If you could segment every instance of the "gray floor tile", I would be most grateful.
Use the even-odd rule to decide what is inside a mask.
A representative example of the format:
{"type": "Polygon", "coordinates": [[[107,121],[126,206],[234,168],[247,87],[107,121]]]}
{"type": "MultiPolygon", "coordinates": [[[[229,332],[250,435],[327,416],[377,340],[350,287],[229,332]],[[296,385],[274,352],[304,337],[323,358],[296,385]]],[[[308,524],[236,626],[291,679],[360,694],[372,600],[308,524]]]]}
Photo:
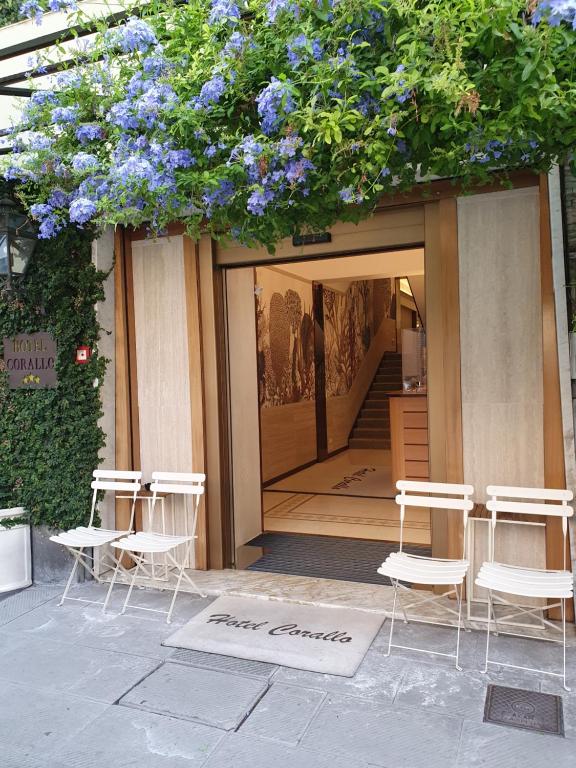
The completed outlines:
{"type": "Polygon", "coordinates": [[[177,664],[165,664],[123,697],[120,704],[210,725],[226,730],[236,729],[267,689],[267,683],[258,679],[177,664]]]}
{"type": "MultiPolygon", "coordinates": [[[[395,644],[403,645],[445,653],[455,653],[457,637],[456,630],[452,628],[412,622],[405,624],[400,620],[395,623],[393,640],[395,644]]],[[[478,644],[482,639],[482,634],[474,631],[466,632],[461,632],[460,665],[466,668],[473,668],[478,666],[478,644]]],[[[418,660],[425,660],[443,666],[453,665],[453,660],[430,653],[393,648],[391,655],[418,660]]],[[[388,647],[390,624],[388,619],[382,627],[373,642],[371,649],[376,651],[385,652],[388,647]]]]}
{"type": "Polygon", "coordinates": [[[21,750],[26,754],[43,756],[47,759],[54,754],[54,750],[64,739],[74,735],[83,727],[103,713],[107,706],[103,703],[81,699],[58,692],[43,691],[27,686],[2,682],[0,700],[0,756],[4,745],[21,750]]]}
{"type": "Polygon", "coordinates": [[[60,607],[53,602],[37,608],[3,627],[4,631],[15,635],[42,640],[50,640],[88,647],[125,652],[137,656],[144,656],[161,660],[171,654],[173,649],[163,647],[161,643],[174,632],[174,624],[170,625],[151,617],[154,614],[144,613],[120,616],[117,612],[103,614],[100,606],[75,603],[66,603],[60,607]]]}
{"type": "Polygon", "coordinates": [[[2,768],[68,768],[59,759],[48,757],[45,755],[32,754],[30,750],[18,749],[6,744],[1,744],[0,761],[2,768]]]}
{"type": "Polygon", "coordinates": [[[6,625],[18,617],[51,600],[60,595],[63,590],[62,586],[33,586],[6,597],[0,603],[0,626],[6,625]]]}
{"type": "MultiPolygon", "coordinates": [[[[491,635],[490,642],[490,659],[497,663],[499,661],[520,666],[537,668],[555,672],[561,672],[562,656],[562,645],[555,643],[547,642],[542,640],[502,635],[497,636],[491,635]]],[[[567,652],[567,681],[569,686],[576,687],[576,647],[568,647],[567,652]]],[[[480,643],[478,651],[480,661],[483,665],[485,655],[485,643],[480,643]]]]}
{"type": "MultiPolygon", "coordinates": [[[[202,598],[198,595],[185,592],[180,592],[177,598],[172,617],[172,624],[184,623],[206,607],[216,598],[202,598]]],[[[172,591],[135,587],[130,598],[130,606],[140,606],[161,611],[167,611],[172,597],[172,591]]],[[[105,583],[91,582],[76,586],[70,590],[70,596],[93,600],[104,601],[109,585],[105,583]]],[[[113,590],[107,610],[112,615],[119,613],[126,597],[128,587],[123,584],[116,584],[113,590]]],[[[156,613],[152,611],[142,611],[135,608],[129,607],[125,616],[144,617],[151,621],[155,621],[166,624],[166,615],[162,613],[156,613]]],[[[69,605],[81,605],[81,603],[70,601],[69,605]]]]}
{"type": "Polygon", "coordinates": [[[458,755],[457,768],[514,768],[573,768],[576,760],[573,741],[555,736],[538,735],[512,728],[487,724],[465,723],[458,755]]]}
{"type": "Polygon", "coordinates": [[[251,735],[296,745],[298,743],[319,707],[325,695],[323,692],[294,686],[290,686],[277,683],[272,686],[260,701],[241,727],[240,732],[245,735],[251,735]]]}
{"type": "Polygon", "coordinates": [[[461,729],[461,720],[429,711],[383,707],[377,703],[346,697],[328,696],[301,742],[302,746],[340,755],[345,752],[352,758],[361,759],[368,763],[387,768],[450,768],[454,767],[461,729]]]}
{"type": "Polygon", "coordinates": [[[367,764],[358,757],[341,757],[331,754],[327,754],[299,747],[295,747],[233,733],[226,736],[208,760],[204,768],[358,768],[368,768],[367,764]]]}
{"type": "Polygon", "coordinates": [[[384,657],[381,653],[369,651],[355,674],[352,678],[341,677],[286,668],[281,668],[274,677],[274,681],[345,695],[356,696],[386,703],[392,702],[400,685],[403,676],[410,664],[405,659],[397,657],[384,657]]]}
{"type": "Polygon", "coordinates": [[[492,669],[487,676],[476,670],[457,671],[453,666],[443,667],[427,663],[413,663],[403,678],[394,703],[401,707],[424,707],[454,715],[482,721],[487,687],[489,683],[531,690],[539,690],[539,680],[537,676],[511,670],[492,669]]]}
{"type": "Polygon", "coordinates": [[[158,664],[156,660],[133,656],[127,654],[69,645],[52,641],[26,639],[14,648],[0,653],[0,679],[32,686],[39,689],[65,692],[100,701],[112,703],[144,677],[154,670],[158,664]]]}
{"type": "Polygon", "coordinates": [[[206,759],[222,737],[222,732],[208,727],[154,714],[116,706],[112,706],[74,738],[68,739],[56,755],[65,765],[75,768],[191,768],[204,765],[206,759]]]}

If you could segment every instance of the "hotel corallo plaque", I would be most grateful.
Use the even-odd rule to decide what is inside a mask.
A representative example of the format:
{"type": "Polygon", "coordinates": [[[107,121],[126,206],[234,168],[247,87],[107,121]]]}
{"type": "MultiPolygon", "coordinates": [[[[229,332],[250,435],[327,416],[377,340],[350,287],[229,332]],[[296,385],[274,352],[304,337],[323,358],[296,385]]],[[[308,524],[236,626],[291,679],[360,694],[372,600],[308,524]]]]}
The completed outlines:
{"type": "Polygon", "coordinates": [[[47,331],[30,334],[19,334],[13,337],[4,337],[3,342],[3,351],[4,367],[9,377],[9,388],[14,389],[22,388],[33,389],[54,388],[57,384],[56,362],[57,348],[56,341],[47,331]]]}

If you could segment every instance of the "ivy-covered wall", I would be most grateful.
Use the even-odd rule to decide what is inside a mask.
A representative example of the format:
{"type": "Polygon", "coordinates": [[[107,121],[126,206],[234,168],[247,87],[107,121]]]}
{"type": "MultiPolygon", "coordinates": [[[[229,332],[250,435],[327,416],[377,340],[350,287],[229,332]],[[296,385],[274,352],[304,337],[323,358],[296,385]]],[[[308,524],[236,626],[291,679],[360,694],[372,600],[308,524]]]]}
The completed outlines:
{"type": "Polygon", "coordinates": [[[19,11],[21,4],[21,0],[2,0],[0,11],[0,27],[19,21],[21,17],[19,11]]]}
{"type": "Polygon", "coordinates": [[[0,284],[0,507],[22,506],[29,512],[32,523],[65,529],[88,521],[91,495],[91,473],[98,464],[98,454],[105,441],[98,423],[101,412],[99,391],[105,370],[105,360],[99,358],[95,349],[100,331],[94,305],[102,299],[105,274],[96,270],[91,261],[91,243],[93,235],[90,231],[70,228],[51,241],[39,241],[25,277],[10,293],[0,284]],[[56,338],[58,349],[57,362],[58,384],[56,388],[39,390],[10,390],[1,354],[3,339],[18,333],[49,331],[56,338]],[[95,350],[89,364],[75,364],[75,347],[86,344],[95,350]]]}

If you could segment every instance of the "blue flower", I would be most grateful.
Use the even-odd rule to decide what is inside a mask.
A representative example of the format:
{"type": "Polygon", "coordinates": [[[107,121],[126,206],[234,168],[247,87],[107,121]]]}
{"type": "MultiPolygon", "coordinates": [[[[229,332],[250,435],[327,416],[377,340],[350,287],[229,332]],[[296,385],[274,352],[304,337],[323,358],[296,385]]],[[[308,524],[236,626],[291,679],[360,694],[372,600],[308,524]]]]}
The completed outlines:
{"type": "Polygon", "coordinates": [[[52,110],[51,115],[51,119],[56,123],[64,124],[67,123],[75,123],[78,119],[78,107],[73,106],[71,107],[57,107],[52,110]]]}
{"type": "Polygon", "coordinates": [[[239,31],[235,30],[230,36],[223,49],[223,57],[229,57],[235,55],[241,52],[246,42],[246,39],[239,31]]]}
{"type": "Polygon", "coordinates": [[[315,166],[311,161],[306,158],[302,158],[290,160],[286,166],[286,177],[289,182],[293,184],[302,183],[306,180],[308,170],[315,170],[315,166]]]}
{"type": "Polygon", "coordinates": [[[107,33],[108,42],[117,47],[124,53],[129,53],[138,51],[143,53],[147,52],[150,48],[157,45],[158,41],[153,29],[144,21],[135,17],[130,17],[126,23],[107,33]]]}
{"type": "Polygon", "coordinates": [[[82,145],[90,141],[103,138],[103,130],[101,126],[97,124],[82,124],[77,127],[75,133],[76,137],[82,145]]]}
{"type": "Polygon", "coordinates": [[[272,76],[271,82],[258,95],[256,99],[258,112],[261,120],[261,127],[263,132],[268,135],[278,129],[281,124],[284,117],[295,109],[294,101],[290,89],[290,81],[282,81],[272,76]]]}
{"type": "Polygon", "coordinates": [[[235,0],[212,0],[210,14],[207,22],[212,26],[217,24],[230,23],[235,24],[240,18],[240,12],[235,0]]]}
{"type": "Polygon", "coordinates": [[[78,152],[72,159],[72,168],[76,171],[83,171],[96,168],[99,164],[98,158],[92,154],[82,152],[78,152]]]}
{"type": "Polygon", "coordinates": [[[559,26],[563,20],[571,24],[573,29],[576,29],[576,0],[540,0],[532,16],[532,24],[536,25],[544,20],[551,26],[559,26]]]}
{"type": "Polygon", "coordinates": [[[57,95],[53,91],[47,90],[40,90],[33,93],[30,98],[30,103],[35,105],[42,106],[49,103],[53,104],[57,103],[57,95]]]}
{"type": "Polygon", "coordinates": [[[205,188],[203,196],[203,201],[206,207],[206,214],[209,218],[212,214],[214,207],[219,206],[223,206],[227,204],[234,194],[235,190],[233,182],[229,180],[221,180],[215,189],[205,188]]]}
{"type": "Polygon", "coordinates": [[[299,9],[294,0],[268,0],[266,8],[266,13],[269,23],[274,23],[279,15],[283,12],[289,13],[297,17],[299,14],[299,9]]]}
{"type": "Polygon", "coordinates": [[[310,42],[305,34],[300,34],[287,44],[287,53],[288,59],[291,65],[296,69],[302,62],[302,61],[311,57],[316,60],[320,60],[323,54],[323,50],[319,39],[316,38],[310,42]]]}
{"type": "Polygon", "coordinates": [[[53,215],[49,215],[42,220],[38,229],[38,237],[41,239],[50,239],[56,236],[63,228],[63,222],[53,215]]]}
{"type": "Polygon", "coordinates": [[[38,203],[31,205],[30,210],[32,217],[36,219],[40,219],[51,214],[52,214],[53,210],[52,206],[47,204],[38,203]]]}
{"type": "Polygon", "coordinates": [[[65,207],[68,203],[68,196],[62,190],[56,189],[51,194],[48,199],[48,205],[54,208],[61,208],[65,207]]]}
{"type": "Polygon", "coordinates": [[[43,19],[44,9],[38,0],[26,0],[20,5],[19,12],[20,16],[28,18],[33,18],[36,24],[40,25],[43,19]]]}
{"type": "Polygon", "coordinates": [[[355,192],[352,186],[344,188],[339,191],[339,196],[343,202],[348,204],[355,202],[355,192]]]}
{"type": "Polygon", "coordinates": [[[15,139],[15,147],[17,148],[29,149],[35,151],[41,151],[49,149],[54,144],[54,139],[41,132],[36,132],[31,131],[18,135],[15,139]]]}
{"type": "Polygon", "coordinates": [[[274,198],[274,194],[271,189],[263,187],[257,187],[250,195],[247,202],[247,210],[251,213],[258,216],[263,215],[267,206],[274,198]]]}
{"type": "Polygon", "coordinates": [[[226,88],[226,84],[223,75],[216,75],[204,83],[197,98],[194,103],[196,109],[205,108],[209,107],[212,104],[217,104],[222,96],[226,88]]]}
{"type": "Polygon", "coordinates": [[[79,197],[72,202],[69,209],[69,215],[70,221],[81,225],[84,224],[94,217],[97,210],[96,204],[90,199],[83,197],[79,197]]]}

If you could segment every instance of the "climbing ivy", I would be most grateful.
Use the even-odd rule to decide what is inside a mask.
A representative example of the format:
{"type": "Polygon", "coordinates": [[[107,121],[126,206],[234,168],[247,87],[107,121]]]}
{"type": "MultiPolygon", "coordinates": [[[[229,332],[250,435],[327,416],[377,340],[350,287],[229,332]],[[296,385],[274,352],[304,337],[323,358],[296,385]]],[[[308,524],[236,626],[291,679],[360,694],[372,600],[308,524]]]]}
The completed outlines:
{"type": "Polygon", "coordinates": [[[0,284],[0,357],[4,338],[20,333],[47,331],[55,337],[58,349],[57,362],[58,384],[56,388],[38,390],[8,389],[8,375],[0,358],[0,509],[21,506],[26,509],[33,524],[42,524],[57,528],[66,528],[87,522],[91,493],[90,487],[91,473],[98,464],[98,453],[104,442],[104,435],[97,422],[102,412],[99,392],[107,361],[97,355],[96,346],[100,332],[94,304],[103,299],[103,282],[105,274],[96,270],[91,261],[92,231],[69,227],[51,241],[39,241],[28,271],[22,281],[11,291],[0,284]],[[81,343],[94,348],[94,354],[87,364],[75,365],[75,349],[81,343]]]}

